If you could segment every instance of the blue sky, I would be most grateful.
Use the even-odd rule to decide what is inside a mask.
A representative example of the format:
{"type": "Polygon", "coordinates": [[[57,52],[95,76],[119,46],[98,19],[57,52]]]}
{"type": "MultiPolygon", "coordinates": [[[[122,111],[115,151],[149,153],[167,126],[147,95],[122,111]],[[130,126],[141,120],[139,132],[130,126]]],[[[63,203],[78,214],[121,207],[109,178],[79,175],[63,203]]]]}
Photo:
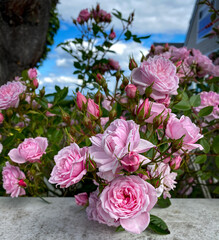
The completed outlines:
{"type": "MultiPolygon", "coordinates": [[[[114,7],[120,11],[126,16],[133,10],[135,10],[135,19],[131,31],[139,35],[146,35],[150,33],[151,37],[140,44],[129,41],[130,42],[121,42],[115,45],[114,50],[118,53],[114,56],[109,56],[120,62],[121,67],[126,70],[128,69],[128,57],[132,54],[138,62],[141,56],[140,51],[144,52],[145,55],[153,42],[184,42],[195,1],[196,0],[156,0],[156,5],[154,4],[155,0],[128,0],[124,1],[112,0],[101,0],[100,3],[101,8],[110,13],[114,7]]],[[[60,87],[69,86],[70,90],[74,90],[76,86],[75,83],[79,83],[77,77],[72,74],[74,70],[73,65],[73,58],[61,49],[56,47],[60,43],[68,39],[78,37],[78,33],[72,23],[72,17],[76,18],[81,9],[90,8],[96,5],[96,1],[90,0],[81,0],[78,4],[78,1],[60,0],[60,4],[58,5],[58,9],[60,16],[60,28],[54,39],[54,44],[51,51],[41,67],[39,69],[39,74],[40,88],[45,85],[47,93],[54,91],[54,86],[59,85],[60,87]]],[[[117,34],[121,29],[120,24],[116,21],[113,21],[113,26],[117,34]]]]}

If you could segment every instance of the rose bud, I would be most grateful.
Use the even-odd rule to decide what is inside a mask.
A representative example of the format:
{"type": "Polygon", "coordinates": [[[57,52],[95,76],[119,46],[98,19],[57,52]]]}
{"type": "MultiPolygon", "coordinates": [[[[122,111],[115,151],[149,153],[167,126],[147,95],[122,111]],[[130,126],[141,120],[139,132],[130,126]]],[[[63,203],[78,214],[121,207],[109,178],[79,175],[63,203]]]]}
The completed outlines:
{"type": "Polygon", "coordinates": [[[149,103],[149,99],[147,99],[149,98],[145,99],[145,101],[141,104],[137,110],[137,116],[142,117],[140,118],[145,118],[149,111],[149,106],[150,108],[149,103]]]}
{"type": "Polygon", "coordinates": [[[130,58],[129,63],[129,68],[132,72],[133,69],[138,67],[137,63],[135,62],[134,58],[130,58]]]}
{"type": "Polygon", "coordinates": [[[171,167],[176,170],[179,169],[182,159],[180,156],[176,156],[175,159],[174,157],[170,163],[170,167],[171,167]]]}
{"type": "Polygon", "coordinates": [[[26,187],[28,185],[23,181],[25,180],[21,179],[18,181],[18,185],[22,187],[26,187]]]}
{"type": "Polygon", "coordinates": [[[136,85],[130,84],[126,86],[125,89],[127,97],[131,98],[135,98],[136,94],[137,87],[135,86],[136,85]]]}
{"type": "Polygon", "coordinates": [[[82,192],[84,193],[80,193],[74,196],[75,197],[75,201],[77,205],[81,206],[85,206],[87,204],[88,200],[88,196],[86,192],[82,192]]]}
{"type": "Polygon", "coordinates": [[[2,124],[4,120],[4,116],[1,112],[0,114],[0,124],[2,124]]]}
{"type": "Polygon", "coordinates": [[[134,152],[130,152],[122,158],[121,162],[122,166],[126,171],[130,172],[134,172],[139,168],[140,164],[141,160],[140,162],[139,154],[138,154],[134,152]]]}
{"type": "Polygon", "coordinates": [[[113,31],[112,30],[109,36],[109,39],[113,40],[116,36],[116,33],[113,31]]]}
{"type": "Polygon", "coordinates": [[[30,68],[28,71],[28,77],[31,79],[35,79],[37,76],[37,70],[34,68],[30,68]]]}
{"type": "Polygon", "coordinates": [[[86,104],[87,102],[87,100],[85,96],[79,92],[77,92],[77,97],[76,102],[79,109],[80,110],[82,110],[83,104],[86,104]]]}
{"type": "Polygon", "coordinates": [[[88,115],[89,116],[90,114],[96,118],[99,118],[100,114],[99,105],[97,105],[94,101],[94,100],[89,98],[88,101],[87,109],[88,115]]]}
{"type": "Polygon", "coordinates": [[[96,76],[96,79],[97,83],[101,84],[102,82],[103,77],[99,72],[96,76]]]}
{"type": "Polygon", "coordinates": [[[36,78],[33,80],[33,84],[35,88],[38,88],[39,84],[38,80],[36,78]]]}

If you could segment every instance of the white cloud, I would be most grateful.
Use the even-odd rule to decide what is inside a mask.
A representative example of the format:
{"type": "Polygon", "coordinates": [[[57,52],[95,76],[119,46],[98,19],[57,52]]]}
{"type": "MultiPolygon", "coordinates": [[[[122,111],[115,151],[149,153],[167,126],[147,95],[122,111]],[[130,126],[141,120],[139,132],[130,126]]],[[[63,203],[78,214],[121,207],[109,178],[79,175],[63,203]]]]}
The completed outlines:
{"type": "Polygon", "coordinates": [[[56,60],[56,65],[59,67],[67,67],[71,66],[71,62],[73,62],[69,59],[63,58],[60,59],[60,58],[56,60]]]}
{"type": "MultiPolygon", "coordinates": [[[[185,33],[188,27],[189,21],[191,17],[192,11],[196,0],[142,0],[128,0],[124,1],[112,0],[102,0],[100,3],[101,8],[109,12],[111,12],[114,8],[122,12],[125,17],[127,17],[131,11],[135,10],[135,18],[133,26],[132,31],[143,34],[152,33],[185,33]]],[[[59,12],[64,20],[70,22],[72,17],[76,18],[81,10],[87,8],[96,7],[96,0],[84,0],[78,1],[60,0],[58,7],[59,12]]],[[[121,26],[117,21],[115,25],[116,28],[121,28],[121,26]]]]}

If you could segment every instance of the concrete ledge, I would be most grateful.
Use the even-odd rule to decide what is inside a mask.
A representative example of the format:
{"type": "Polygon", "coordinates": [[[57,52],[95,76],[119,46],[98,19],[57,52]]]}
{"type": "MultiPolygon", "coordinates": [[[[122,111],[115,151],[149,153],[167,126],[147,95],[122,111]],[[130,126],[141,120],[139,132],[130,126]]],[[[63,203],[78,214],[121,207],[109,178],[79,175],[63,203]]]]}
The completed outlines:
{"type": "Polygon", "coordinates": [[[44,203],[40,198],[19,198],[15,199],[4,197],[0,197],[0,239],[3,240],[80,240],[127,240],[131,239],[142,240],[152,240],[156,239],[163,240],[167,239],[176,240],[186,239],[187,240],[215,240],[219,239],[219,199],[171,199],[172,204],[169,208],[165,209],[156,208],[152,209],[151,213],[160,217],[167,223],[171,233],[170,235],[162,236],[153,233],[147,230],[140,235],[135,235],[125,232],[115,232],[115,228],[109,227],[87,219],[85,210],[76,205],[73,198],[44,198],[52,204],[44,203]]]}

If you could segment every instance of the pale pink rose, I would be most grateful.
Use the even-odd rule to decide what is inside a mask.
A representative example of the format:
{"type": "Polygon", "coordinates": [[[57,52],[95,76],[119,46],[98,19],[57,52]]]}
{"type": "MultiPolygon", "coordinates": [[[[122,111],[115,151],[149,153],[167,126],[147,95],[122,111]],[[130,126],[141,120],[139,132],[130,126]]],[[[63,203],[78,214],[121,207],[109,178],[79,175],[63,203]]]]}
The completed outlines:
{"type": "Polygon", "coordinates": [[[114,101],[112,101],[111,97],[107,96],[109,97],[104,97],[104,100],[102,102],[102,107],[109,111],[113,110],[112,109],[112,103],[113,105],[114,101]]]}
{"type": "Polygon", "coordinates": [[[0,114],[0,124],[2,124],[4,120],[4,116],[1,112],[0,114]]]}
{"type": "Polygon", "coordinates": [[[125,88],[126,93],[127,97],[131,98],[135,98],[137,87],[136,86],[132,84],[128,84],[125,88]]]}
{"type": "Polygon", "coordinates": [[[123,169],[124,169],[129,172],[134,172],[139,169],[140,164],[144,162],[145,165],[146,163],[150,162],[150,160],[143,156],[137,153],[133,152],[130,152],[124,156],[121,160],[121,162],[123,169]]]}
{"type": "Polygon", "coordinates": [[[109,36],[109,39],[113,40],[116,36],[116,33],[113,31],[112,31],[109,36]]]}
{"type": "Polygon", "coordinates": [[[190,65],[195,64],[193,63],[197,64],[197,74],[199,77],[203,77],[208,74],[213,75],[214,75],[214,67],[215,67],[212,61],[208,57],[204,55],[197,49],[192,49],[192,55],[188,57],[187,62],[190,65]]]}
{"type": "Polygon", "coordinates": [[[30,68],[28,71],[28,77],[32,80],[36,78],[37,76],[37,70],[34,68],[30,68]]]}
{"type": "Polygon", "coordinates": [[[104,128],[107,122],[109,121],[109,117],[101,117],[100,119],[100,123],[103,128],[104,128]]]}
{"type": "Polygon", "coordinates": [[[37,78],[33,79],[33,85],[36,87],[34,88],[38,88],[39,84],[38,80],[36,79],[37,78]]]}
{"type": "Polygon", "coordinates": [[[201,102],[200,106],[195,108],[195,111],[198,112],[203,108],[207,107],[208,106],[213,106],[213,110],[212,113],[204,117],[205,120],[209,122],[216,119],[219,119],[219,94],[215,92],[211,91],[207,92],[201,92],[200,94],[201,102]]]}
{"type": "Polygon", "coordinates": [[[11,196],[12,198],[17,197],[23,195],[27,194],[26,193],[23,187],[26,187],[26,183],[24,181],[25,177],[26,178],[24,173],[17,167],[9,164],[11,163],[7,162],[5,167],[3,167],[2,175],[3,177],[3,187],[6,191],[7,194],[11,194],[11,196]]]}
{"type": "Polygon", "coordinates": [[[159,163],[147,165],[147,169],[150,179],[159,179],[161,180],[157,182],[160,184],[156,187],[157,197],[159,197],[163,194],[164,194],[164,198],[168,197],[172,197],[171,196],[169,193],[169,191],[174,189],[175,187],[176,181],[175,181],[177,174],[178,173],[172,172],[169,166],[169,165],[162,162],[157,162],[159,163]]]}
{"type": "Polygon", "coordinates": [[[88,200],[88,196],[86,192],[82,192],[84,193],[80,193],[74,196],[75,197],[75,201],[77,205],[81,206],[85,206],[87,204],[88,200]]]}
{"type": "Polygon", "coordinates": [[[152,57],[154,58],[149,57],[148,61],[143,61],[140,66],[140,67],[133,69],[131,76],[131,77],[133,84],[137,86],[139,90],[140,94],[144,94],[146,88],[150,86],[153,82],[151,97],[156,100],[161,99],[165,99],[167,94],[168,95],[178,95],[177,90],[179,86],[179,79],[176,74],[176,68],[174,64],[169,60],[159,56],[152,57]]]}
{"type": "Polygon", "coordinates": [[[88,9],[85,9],[81,10],[78,17],[82,20],[86,22],[86,20],[87,22],[90,17],[90,11],[89,13],[88,9]]]}
{"type": "Polygon", "coordinates": [[[83,104],[86,104],[87,102],[87,100],[85,96],[79,92],[77,92],[77,97],[76,102],[79,109],[82,110],[83,104]]]}
{"type": "Polygon", "coordinates": [[[1,86],[0,89],[0,109],[7,109],[11,107],[17,108],[19,104],[19,95],[25,91],[26,90],[26,86],[24,86],[21,82],[15,81],[11,81],[13,82],[8,82],[8,83],[1,86]]]}
{"type": "Polygon", "coordinates": [[[169,52],[170,50],[171,54],[171,61],[175,62],[180,60],[184,60],[188,58],[190,54],[190,50],[189,50],[185,47],[177,48],[174,46],[170,46],[169,52]]]}
{"type": "Polygon", "coordinates": [[[170,103],[171,97],[170,99],[169,95],[166,95],[166,98],[157,100],[158,103],[161,103],[165,105],[165,107],[168,107],[170,103]]]}
{"type": "MultiPolygon", "coordinates": [[[[31,95],[32,94],[28,93],[26,95],[25,101],[29,104],[31,104],[31,95]]],[[[40,104],[39,104],[34,100],[32,100],[32,107],[35,108],[40,108],[41,107],[40,104]]]]}
{"type": "Polygon", "coordinates": [[[12,161],[20,164],[23,163],[30,161],[28,162],[36,162],[41,160],[39,159],[43,156],[42,155],[46,153],[45,151],[48,145],[48,141],[47,138],[43,137],[39,137],[35,138],[28,138],[24,140],[25,141],[20,144],[19,144],[18,148],[13,148],[15,149],[10,150],[9,154],[8,154],[12,161]]]}
{"type": "Polygon", "coordinates": [[[145,118],[149,111],[150,106],[149,104],[149,100],[148,98],[146,99],[142,102],[142,101],[139,102],[140,104],[137,110],[137,115],[143,118],[145,118]]]}
{"type": "Polygon", "coordinates": [[[146,123],[153,123],[154,118],[159,115],[161,116],[160,119],[162,123],[167,117],[169,112],[170,115],[174,115],[175,114],[171,113],[171,109],[165,107],[165,105],[160,103],[154,102],[149,102],[150,107],[151,105],[150,117],[144,121],[148,122],[146,123]]]}
{"type": "Polygon", "coordinates": [[[175,116],[171,116],[168,122],[166,129],[166,136],[170,138],[171,139],[179,139],[184,135],[182,149],[185,150],[192,150],[198,148],[203,151],[203,147],[199,144],[195,144],[199,139],[203,137],[204,136],[199,133],[200,131],[200,129],[193,123],[192,122],[190,118],[186,116],[181,116],[180,120],[179,118],[178,120],[175,116]]]}
{"type": "Polygon", "coordinates": [[[86,212],[89,220],[97,221],[100,223],[105,224],[109,226],[112,226],[117,227],[120,225],[119,221],[117,221],[109,216],[109,214],[103,210],[101,202],[98,196],[99,192],[97,191],[90,193],[89,202],[89,204],[87,208],[86,207],[86,212]]]}
{"type": "Polygon", "coordinates": [[[109,59],[109,65],[112,70],[119,70],[120,68],[119,62],[116,61],[112,59],[109,59]]]}
{"type": "Polygon", "coordinates": [[[109,185],[105,187],[100,195],[100,198],[102,205],[103,210],[110,215],[110,217],[120,222],[121,226],[127,231],[133,233],[139,234],[146,229],[150,221],[150,216],[149,211],[153,208],[157,201],[156,191],[154,187],[150,184],[142,179],[138,176],[130,175],[132,176],[121,176],[113,180],[109,185]]]}
{"type": "Polygon", "coordinates": [[[90,138],[92,145],[89,149],[90,156],[96,163],[102,178],[107,179],[105,180],[111,181],[114,177],[119,168],[121,168],[120,162],[117,160],[124,157],[130,151],[137,153],[141,153],[145,152],[154,147],[154,145],[148,141],[140,138],[139,130],[139,126],[133,120],[127,121],[121,119],[117,119],[113,121],[103,134],[98,134],[90,138]]]}
{"type": "Polygon", "coordinates": [[[176,170],[180,168],[180,164],[181,164],[182,159],[179,155],[175,157],[170,161],[170,167],[174,167],[172,168],[176,170]]]}
{"type": "Polygon", "coordinates": [[[87,157],[87,148],[85,147],[81,149],[76,143],[72,143],[71,145],[64,148],[59,151],[58,153],[54,158],[56,164],[53,169],[49,181],[50,183],[60,185],[61,188],[67,188],[72,185],[80,181],[82,178],[86,173],[85,165],[87,157]]]}
{"type": "Polygon", "coordinates": [[[94,100],[89,98],[88,101],[87,108],[87,112],[88,114],[86,115],[90,116],[90,114],[96,118],[99,118],[100,114],[99,108],[99,104],[98,106],[94,101],[94,100]]]}

